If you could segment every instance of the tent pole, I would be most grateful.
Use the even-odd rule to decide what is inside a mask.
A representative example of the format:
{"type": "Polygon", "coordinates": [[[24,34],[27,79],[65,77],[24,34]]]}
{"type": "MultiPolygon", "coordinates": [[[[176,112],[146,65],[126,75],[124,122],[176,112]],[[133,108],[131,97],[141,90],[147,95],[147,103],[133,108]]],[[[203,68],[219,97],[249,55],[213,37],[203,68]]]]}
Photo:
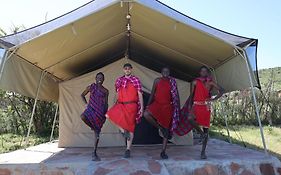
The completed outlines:
{"type": "Polygon", "coordinates": [[[59,105],[57,103],[56,107],[55,116],[54,117],[52,129],[50,137],[50,143],[53,139],[53,134],[55,126],[57,115],[59,105]]]}
{"type": "Polygon", "coordinates": [[[255,92],[254,91],[253,79],[252,78],[250,65],[248,61],[248,58],[246,54],[244,49],[242,49],[243,55],[238,51],[238,52],[242,57],[243,59],[244,57],[247,66],[248,74],[250,82],[251,90],[254,104],[255,108],[255,112],[258,120],[260,131],[262,141],[265,154],[268,155],[266,143],[265,141],[263,129],[260,117],[257,101],[255,92]]]}
{"type": "Polygon", "coordinates": [[[225,102],[223,97],[223,101],[221,103],[222,113],[224,117],[225,121],[225,123],[227,131],[229,143],[233,144],[232,143],[232,141],[230,135],[228,123],[228,119],[227,118],[228,116],[225,111],[224,106],[224,104],[225,102]]]}
{"type": "MultiPolygon", "coordinates": [[[[223,105],[225,101],[224,102],[224,97],[223,100],[221,103],[222,113],[224,117],[226,127],[227,131],[228,137],[229,142],[232,143],[232,141],[230,135],[229,128],[228,124],[227,117],[226,113],[224,109],[224,105],[223,105]]],[[[211,71],[212,71],[216,82],[217,82],[217,77],[215,71],[216,70],[212,68],[211,71]]]]}
{"type": "MultiPolygon", "coordinates": [[[[221,102],[222,112],[222,116],[223,114],[225,124],[228,137],[229,144],[230,143],[232,143],[230,136],[229,129],[228,125],[226,111],[225,113],[224,106],[224,102],[225,102],[223,98],[223,101],[221,102]]],[[[212,69],[213,74],[215,78],[216,83],[218,80],[217,81],[217,76],[215,70],[216,69],[212,69]]]]}
{"type": "Polygon", "coordinates": [[[35,112],[37,102],[40,89],[42,81],[42,80],[44,76],[45,71],[42,71],[40,77],[39,83],[37,87],[35,99],[32,111],[31,118],[30,117],[28,132],[25,140],[25,144],[26,146],[29,142],[29,138],[32,124],[35,112]]]}

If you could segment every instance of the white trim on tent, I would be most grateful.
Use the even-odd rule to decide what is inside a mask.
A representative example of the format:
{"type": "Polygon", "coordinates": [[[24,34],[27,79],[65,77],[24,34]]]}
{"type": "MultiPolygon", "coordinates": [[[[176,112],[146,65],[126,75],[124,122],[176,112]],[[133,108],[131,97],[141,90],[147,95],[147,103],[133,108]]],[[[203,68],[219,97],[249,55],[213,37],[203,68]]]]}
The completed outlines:
{"type": "Polygon", "coordinates": [[[158,1],[146,0],[133,0],[129,1],[115,0],[93,0],[82,6],[59,17],[47,22],[29,29],[25,30],[21,32],[3,37],[0,38],[7,42],[11,43],[15,45],[20,45],[24,43],[28,42],[33,39],[46,34],[61,27],[68,25],[78,20],[101,10],[119,2],[130,2],[137,3],[144,6],[154,10],[166,16],[175,20],[175,23],[182,23],[189,26],[201,31],[206,34],[214,37],[230,45],[235,46],[246,41],[250,40],[252,38],[248,38],[228,33],[207,25],[198,21],[175,10],[158,1]]]}
{"type": "Polygon", "coordinates": [[[138,0],[137,2],[147,7],[165,15],[171,18],[177,20],[174,22],[181,22],[185,24],[203,32],[208,35],[216,38],[230,45],[235,46],[246,41],[250,40],[250,38],[243,37],[239,36],[236,36],[209,26],[193,19],[169,7],[158,1],[144,0],[138,0]]]}

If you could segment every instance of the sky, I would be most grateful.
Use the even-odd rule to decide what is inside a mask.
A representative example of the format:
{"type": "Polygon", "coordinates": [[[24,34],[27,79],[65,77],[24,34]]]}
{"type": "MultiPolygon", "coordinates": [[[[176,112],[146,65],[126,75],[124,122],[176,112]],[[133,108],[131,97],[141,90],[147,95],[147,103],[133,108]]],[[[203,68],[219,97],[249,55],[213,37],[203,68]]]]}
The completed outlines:
{"type": "MultiPolygon", "coordinates": [[[[212,26],[228,32],[240,35],[259,39],[258,52],[258,68],[281,67],[281,14],[281,0],[237,0],[233,1],[227,0],[159,0],[162,2],[193,18],[212,26]]],[[[9,0],[0,0],[1,9],[0,10],[0,27],[9,33],[10,33],[12,26],[23,26],[27,28],[31,27],[52,19],[76,8],[90,1],[88,0],[9,0]]]]}

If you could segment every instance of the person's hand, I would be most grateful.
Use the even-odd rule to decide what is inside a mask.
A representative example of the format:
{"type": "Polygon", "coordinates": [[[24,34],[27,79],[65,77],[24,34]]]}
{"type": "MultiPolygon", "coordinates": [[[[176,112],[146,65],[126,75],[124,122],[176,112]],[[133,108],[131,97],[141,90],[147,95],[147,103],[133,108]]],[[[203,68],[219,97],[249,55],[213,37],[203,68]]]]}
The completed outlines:
{"type": "Polygon", "coordinates": [[[140,115],[141,117],[144,113],[144,111],[143,107],[141,107],[140,111],[140,115]]]}

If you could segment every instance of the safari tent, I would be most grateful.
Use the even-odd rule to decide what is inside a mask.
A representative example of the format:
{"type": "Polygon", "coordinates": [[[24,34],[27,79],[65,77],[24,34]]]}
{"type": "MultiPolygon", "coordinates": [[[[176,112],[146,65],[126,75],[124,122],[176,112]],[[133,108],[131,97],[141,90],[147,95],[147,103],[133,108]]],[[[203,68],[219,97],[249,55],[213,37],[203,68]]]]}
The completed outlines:
{"type": "MultiPolygon", "coordinates": [[[[85,106],[82,101],[80,95],[86,86],[93,82],[96,73],[102,71],[105,75],[105,85],[110,91],[109,101],[111,106],[115,97],[114,82],[116,78],[122,74],[122,64],[129,62],[134,66],[134,74],[140,77],[145,94],[149,95],[154,78],[158,76],[162,66],[169,65],[173,76],[177,79],[181,103],[183,105],[189,94],[189,82],[196,77],[199,68],[203,65],[207,66],[211,69],[214,79],[229,92],[250,87],[260,87],[257,70],[257,60],[256,56],[258,40],[236,35],[220,30],[198,21],[156,0],[94,0],[66,14],[47,22],[20,32],[0,38],[0,54],[1,60],[0,85],[2,89],[16,92],[36,99],[57,102],[59,107],[59,147],[77,147],[92,146],[92,131],[83,125],[79,117],[85,106]]],[[[120,146],[125,144],[117,130],[108,121],[102,131],[101,146],[120,146]]],[[[172,143],[184,145],[192,143],[192,134],[182,137],[175,137],[172,143]]],[[[33,113],[31,115],[31,122],[37,105],[35,100],[33,113]]],[[[143,136],[148,137],[149,133],[142,132],[143,136]]]]}

